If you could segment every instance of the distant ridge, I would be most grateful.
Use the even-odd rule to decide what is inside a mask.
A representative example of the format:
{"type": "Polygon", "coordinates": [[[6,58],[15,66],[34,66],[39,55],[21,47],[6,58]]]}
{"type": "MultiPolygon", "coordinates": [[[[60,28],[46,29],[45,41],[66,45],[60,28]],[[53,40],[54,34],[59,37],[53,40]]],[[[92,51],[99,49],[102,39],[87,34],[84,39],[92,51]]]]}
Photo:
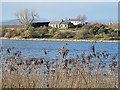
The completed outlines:
{"type": "MultiPolygon", "coordinates": [[[[1,26],[4,25],[2,26],[9,25],[19,25],[19,23],[17,19],[12,19],[14,20],[7,20],[0,22],[0,26],[1,26]]],[[[45,21],[43,22],[51,21],[47,19],[40,19],[38,20],[33,21],[36,22],[42,22],[45,21]]]]}
{"type": "Polygon", "coordinates": [[[7,20],[0,22],[0,25],[18,25],[19,24],[17,20],[15,19],[11,20],[7,20]]]}
{"type": "MultiPolygon", "coordinates": [[[[19,21],[18,23],[17,19],[14,19],[10,20],[5,20],[0,22],[0,26],[1,26],[4,25],[2,26],[7,25],[19,25],[19,21]]],[[[105,24],[114,23],[118,23],[118,21],[114,20],[95,20],[91,21],[87,21],[91,23],[96,23],[96,22],[105,24]]],[[[47,19],[39,19],[34,21],[35,22],[46,22],[51,21],[53,20],[47,19]]]]}

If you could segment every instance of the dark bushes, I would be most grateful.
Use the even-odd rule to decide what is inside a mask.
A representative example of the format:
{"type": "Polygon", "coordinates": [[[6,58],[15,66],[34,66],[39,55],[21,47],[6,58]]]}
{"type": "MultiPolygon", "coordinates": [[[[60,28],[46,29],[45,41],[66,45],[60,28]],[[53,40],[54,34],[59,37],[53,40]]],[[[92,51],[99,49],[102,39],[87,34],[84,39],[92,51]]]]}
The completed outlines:
{"type": "Polygon", "coordinates": [[[4,35],[4,37],[9,38],[14,37],[20,35],[18,34],[20,33],[15,30],[8,30],[4,32],[4,30],[2,35],[4,35]]]}
{"type": "Polygon", "coordinates": [[[52,38],[55,34],[55,33],[59,31],[57,28],[53,28],[49,30],[49,34],[52,38]]]}
{"type": "Polygon", "coordinates": [[[73,38],[75,35],[75,33],[73,32],[66,31],[62,33],[62,38],[73,38]]]}
{"type": "Polygon", "coordinates": [[[102,26],[98,26],[90,25],[92,26],[88,25],[83,26],[82,29],[81,27],[79,31],[77,31],[75,38],[80,39],[85,39],[90,38],[88,39],[93,38],[91,39],[99,38],[111,40],[112,38],[112,40],[115,39],[113,40],[117,39],[116,40],[120,38],[118,38],[120,35],[120,31],[119,30],[117,31],[107,27],[108,26],[100,25],[102,26]]]}
{"type": "Polygon", "coordinates": [[[32,38],[40,38],[47,37],[48,31],[49,31],[47,27],[40,27],[38,28],[33,28],[35,29],[30,31],[32,31],[32,38]]]}
{"type": "Polygon", "coordinates": [[[80,30],[78,31],[77,32],[77,33],[75,37],[77,39],[85,39],[89,37],[89,33],[88,30],[80,30]]]}

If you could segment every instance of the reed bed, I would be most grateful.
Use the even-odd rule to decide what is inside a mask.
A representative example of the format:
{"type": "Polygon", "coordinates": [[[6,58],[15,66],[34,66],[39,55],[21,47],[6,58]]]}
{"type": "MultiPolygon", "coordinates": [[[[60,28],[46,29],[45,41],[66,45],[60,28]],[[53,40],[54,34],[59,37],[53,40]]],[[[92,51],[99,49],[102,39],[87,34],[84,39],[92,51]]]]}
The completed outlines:
{"type": "MultiPolygon", "coordinates": [[[[6,56],[2,56],[1,54],[2,65],[1,63],[2,81],[1,87],[4,88],[118,88],[118,71],[119,67],[117,59],[117,54],[113,55],[109,55],[106,50],[99,52],[98,53],[95,49],[94,44],[91,48],[91,53],[87,55],[86,56],[84,52],[79,55],[75,53],[73,57],[69,58],[67,58],[67,56],[70,51],[71,50],[66,47],[62,47],[60,51],[55,53],[58,53],[60,57],[59,59],[55,59],[54,61],[46,60],[47,52],[47,51],[44,47],[44,50],[43,48],[45,56],[38,59],[39,58],[31,57],[23,57],[21,51],[14,52],[12,56],[10,53],[11,53],[11,48],[7,48],[6,51],[6,56]],[[103,63],[105,62],[101,59],[108,59],[108,57],[112,58],[106,63],[103,63]]],[[[2,48],[1,51],[2,53],[2,48]]]]}

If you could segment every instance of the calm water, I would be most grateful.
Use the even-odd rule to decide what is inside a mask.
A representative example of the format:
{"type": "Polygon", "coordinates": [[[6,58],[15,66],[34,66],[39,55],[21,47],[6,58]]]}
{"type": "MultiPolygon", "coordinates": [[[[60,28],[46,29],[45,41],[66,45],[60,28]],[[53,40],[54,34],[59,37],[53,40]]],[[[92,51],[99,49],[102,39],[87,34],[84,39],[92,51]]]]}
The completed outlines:
{"type": "Polygon", "coordinates": [[[29,40],[31,41],[21,40],[2,40],[3,54],[4,57],[6,54],[6,48],[11,47],[12,49],[11,54],[12,56],[13,52],[20,50],[21,51],[23,56],[28,56],[32,57],[34,56],[38,58],[45,56],[44,54],[44,50],[43,49],[45,48],[47,50],[48,54],[47,58],[59,58],[59,54],[58,53],[62,46],[65,46],[69,48],[70,50],[69,54],[68,52],[68,56],[67,58],[71,57],[76,53],[80,56],[81,53],[84,52],[85,52],[86,56],[89,53],[91,53],[91,46],[94,45],[95,45],[95,49],[97,52],[101,52],[101,51],[105,50],[107,51],[109,55],[114,55],[115,53],[118,54],[118,43],[116,42],[98,42],[94,43],[90,42],[74,42],[58,41],[35,41],[29,40]]]}

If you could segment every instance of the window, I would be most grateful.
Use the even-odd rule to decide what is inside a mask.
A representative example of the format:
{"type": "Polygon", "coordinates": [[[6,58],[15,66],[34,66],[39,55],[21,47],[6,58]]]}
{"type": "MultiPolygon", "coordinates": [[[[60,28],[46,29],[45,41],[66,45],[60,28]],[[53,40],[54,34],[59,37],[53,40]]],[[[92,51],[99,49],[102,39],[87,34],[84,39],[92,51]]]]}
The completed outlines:
{"type": "Polygon", "coordinates": [[[58,25],[55,26],[58,27],[58,25]]]}
{"type": "Polygon", "coordinates": [[[67,27],[67,25],[64,26],[67,27]]]}

